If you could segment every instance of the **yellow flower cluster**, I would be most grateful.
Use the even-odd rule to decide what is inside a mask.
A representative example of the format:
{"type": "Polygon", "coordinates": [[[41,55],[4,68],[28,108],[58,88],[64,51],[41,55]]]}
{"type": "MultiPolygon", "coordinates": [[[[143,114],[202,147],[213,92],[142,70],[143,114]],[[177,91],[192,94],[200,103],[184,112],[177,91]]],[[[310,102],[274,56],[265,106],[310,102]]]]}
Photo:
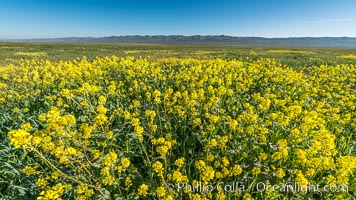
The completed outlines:
{"type": "Polygon", "coordinates": [[[59,183],[49,189],[44,191],[40,192],[39,197],[38,196],[37,200],[58,200],[62,199],[61,197],[62,193],[66,190],[70,190],[71,189],[71,185],[59,183]]]}
{"type": "Polygon", "coordinates": [[[346,54],[348,55],[342,55],[338,56],[338,58],[351,59],[356,59],[356,55],[350,54],[346,54]]]}
{"type": "MultiPolygon", "coordinates": [[[[354,173],[356,168],[354,150],[356,126],[355,116],[356,102],[355,83],[356,65],[342,64],[333,66],[323,65],[296,70],[284,65],[273,59],[259,59],[251,62],[233,59],[220,59],[138,58],[130,57],[122,58],[114,57],[96,57],[93,61],[86,58],[58,62],[27,60],[1,68],[0,81],[0,113],[4,114],[1,123],[9,127],[4,128],[7,142],[15,148],[21,148],[28,153],[25,167],[20,169],[33,184],[29,188],[41,199],[90,199],[121,198],[194,199],[263,198],[268,199],[280,195],[284,198],[300,198],[302,194],[287,194],[280,192],[242,192],[225,193],[217,191],[199,193],[190,191],[198,184],[215,184],[219,182],[227,183],[242,179],[252,179],[255,183],[269,179],[277,184],[296,181],[304,187],[309,184],[345,184],[351,187],[355,185],[354,173]],[[182,183],[187,184],[183,191],[174,190],[182,183]]],[[[352,198],[350,193],[329,192],[324,197],[352,198]]],[[[272,51],[278,53],[310,53],[312,52],[290,51],[272,51]]],[[[313,194],[307,193],[305,198],[314,199],[313,194]]]]}
{"type": "Polygon", "coordinates": [[[80,184],[82,185],[78,185],[75,190],[77,195],[76,200],[84,200],[90,198],[94,193],[95,192],[91,189],[87,187],[89,186],[84,185],[80,184]]]}
{"type": "Polygon", "coordinates": [[[13,130],[8,133],[8,137],[12,145],[16,148],[17,148],[28,145],[31,143],[31,134],[24,130],[20,129],[18,130],[13,130]]]}
{"type": "Polygon", "coordinates": [[[146,197],[148,193],[148,189],[149,189],[148,185],[144,184],[143,184],[139,186],[138,190],[138,194],[141,196],[146,197]]]}

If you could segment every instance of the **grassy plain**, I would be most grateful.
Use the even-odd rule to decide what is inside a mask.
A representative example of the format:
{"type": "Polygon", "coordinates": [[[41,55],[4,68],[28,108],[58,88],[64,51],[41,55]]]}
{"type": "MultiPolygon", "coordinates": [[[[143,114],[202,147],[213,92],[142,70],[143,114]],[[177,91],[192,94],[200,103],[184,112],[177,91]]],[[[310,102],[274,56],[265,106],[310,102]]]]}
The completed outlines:
{"type": "Polygon", "coordinates": [[[2,42],[0,45],[0,65],[12,64],[23,59],[41,59],[53,61],[64,60],[72,60],[86,56],[90,61],[96,57],[110,56],[114,55],[120,57],[130,56],[141,57],[145,57],[149,56],[155,58],[171,57],[207,59],[213,58],[230,59],[254,60],[262,58],[276,58],[280,62],[294,68],[324,64],[328,64],[333,65],[343,63],[345,64],[356,63],[355,54],[356,56],[356,49],[350,48],[325,48],[281,47],[273,46],[269,47],[225,45],[192,45],[142,44],[90,44],[74,43],[70,44],[64,43],[10,43],[2,42]]]}

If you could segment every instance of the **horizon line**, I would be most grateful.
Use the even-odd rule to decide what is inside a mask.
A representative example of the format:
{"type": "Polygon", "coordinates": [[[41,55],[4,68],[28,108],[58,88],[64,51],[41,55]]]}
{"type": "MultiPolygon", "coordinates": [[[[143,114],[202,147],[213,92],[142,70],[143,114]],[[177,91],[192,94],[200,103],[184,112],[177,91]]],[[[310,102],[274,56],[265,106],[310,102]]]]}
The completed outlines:
{"type": "Polygon", "coordinates": [[[290,36],[282,37],[284,36],[276,37],[256,36],[237,36],[233,35],[217,34],[209,34],[205,35],[195,34],[189,35],[188,33],[187,35],[181,34],[169,34],[165,35],[161,34],[132,34],[128,35],[117,35],[97,36],[70,36],[56,37],[58,36],[50,37],[41,37],[21,38],[0,38],[0,42],[2,40],[32,40],[53,39],[58,39],[79,38],[88,38],[97,39],[101,38],[118,37],[130,37],[134,36],[136,37],[159,36],[163,37],[176,36],[190,37],[199,36],[207,37],[208,36],[223,37],[244,38],[254,38],[275,39],[281,39],[302,38],[356,38],[356,36],[290,36]]]}

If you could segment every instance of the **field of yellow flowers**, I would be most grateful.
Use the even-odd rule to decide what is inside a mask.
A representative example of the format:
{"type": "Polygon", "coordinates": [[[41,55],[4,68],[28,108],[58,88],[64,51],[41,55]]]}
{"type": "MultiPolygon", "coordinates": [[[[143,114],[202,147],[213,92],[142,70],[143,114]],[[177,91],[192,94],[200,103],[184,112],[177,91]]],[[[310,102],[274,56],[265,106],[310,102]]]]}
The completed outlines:
{"type": "Polygon", "coordinates": [[[273,59],[261,59],[254,61],[245,61],[229,59],[153,58],[113,57],[84,58],[71,61],[52,62],[43,60],[26,60],[0,68],[0,172],[0,198],[5,199],[175,199],[348,199],[355,198],[356,183],[355,172],[356,167],[355,144],[356,120],[356,66],[352,64],[342,64],[333,66],[321,65],[299,71],[280,64],[273,59]]]}

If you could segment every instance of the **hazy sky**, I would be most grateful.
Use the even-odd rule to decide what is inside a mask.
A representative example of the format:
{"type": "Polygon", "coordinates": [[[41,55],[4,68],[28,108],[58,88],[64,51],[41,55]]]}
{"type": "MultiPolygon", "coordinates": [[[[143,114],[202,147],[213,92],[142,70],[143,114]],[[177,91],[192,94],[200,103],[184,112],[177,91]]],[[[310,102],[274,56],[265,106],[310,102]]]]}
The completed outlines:
{"type": "Polygon", "coordinates": [[[23,38],[36,38],[82,36],[92,36],[96,37],[116,35],[171,35],[175,34],[188,35],[219,35],[277,37],[331,36],[343,36],[356,37],[356,0],[233,0],[122,0],[0,0],[0,39],[23,38]]]}

